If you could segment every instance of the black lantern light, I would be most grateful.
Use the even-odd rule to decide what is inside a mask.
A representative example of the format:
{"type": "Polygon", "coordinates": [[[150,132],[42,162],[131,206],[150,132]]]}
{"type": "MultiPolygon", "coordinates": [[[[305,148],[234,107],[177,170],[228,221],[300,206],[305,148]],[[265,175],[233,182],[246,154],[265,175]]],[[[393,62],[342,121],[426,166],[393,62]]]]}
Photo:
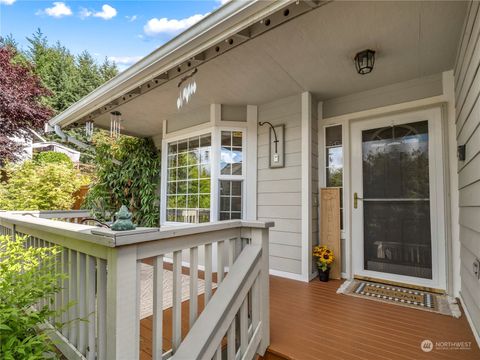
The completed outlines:
{"type": "Polygon", "coordinates": [[[354,58],[357,71],[359,74],[364,75],[370,73],[373,69],[375,61],[375,51],[373,50],[368,49],[357,53],[354,58]]]}

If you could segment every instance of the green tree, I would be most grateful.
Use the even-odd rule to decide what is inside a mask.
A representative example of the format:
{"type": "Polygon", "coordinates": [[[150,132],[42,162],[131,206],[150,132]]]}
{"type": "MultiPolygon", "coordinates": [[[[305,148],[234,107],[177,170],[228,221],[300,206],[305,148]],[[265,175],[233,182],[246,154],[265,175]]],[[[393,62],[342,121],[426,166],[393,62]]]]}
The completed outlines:
{"type": "Polygon", "coordinates": [[[38,311],[31,311],[32,307],[36,306],[39,300],[44,298],[51,299],[60,289],[59,284],[64,275],[54,270],[55,262],[60,250],[56,247],[26,247],[26,238],[19,236],[13,238],[6,236],[0,236],[0,251],[2,258],[0,265],[0,358],[5,360],[28,359],[46,359],[48,353],[50,358],[57,358],[54,349],[45,332],[38,332],[37,328],[46,322],[49,317],[57,315],[50,307],[48,301],[42,308],[38,307],[38,311]]]}
{"type": "Polygon", "coordinates": [[[122,136],[119,140],[114,140],[102,133],[97,133],[94,139],[96,147],[96,178],[88,193],[84,206],[92,211],[99,220],[111,220],[112,214],[118,210],[122,205],[126,205],[133,214],[133,221],[140,226],[158,226],[159,218],[158,190],[160,162],[159,154],[151,140],[122,136]]]}
{"type": "Polygon", "coordinates": [[[26,161],[20,164],[8,164],[5,168],[7,181],[0,184],[0,209],[5,210],[70,210],[75,200],[73,194],[80,188],[82,181],[78,170],[76,170],[71,162],[26,161]]]}

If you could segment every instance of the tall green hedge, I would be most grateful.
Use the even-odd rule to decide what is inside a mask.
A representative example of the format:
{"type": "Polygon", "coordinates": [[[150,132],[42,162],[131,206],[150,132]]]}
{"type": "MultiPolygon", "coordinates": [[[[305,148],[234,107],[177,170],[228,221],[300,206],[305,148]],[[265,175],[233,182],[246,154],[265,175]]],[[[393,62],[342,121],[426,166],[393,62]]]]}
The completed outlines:
{"type": "Polygon", "coordinates": [[[113,215],[122,205],[126,205],[133,214],[133,221],[139,226],[156,227],[159,223],[159,203],[160,157],[159,153],[150,139],[145,139],[122,136],[118,140],[114,140],[102,133],[97,133],[94,138],[96,150],[95,164],[96,168],[96,177],[87,195],[84,207],[91,210],[98,219],[107,221],[111,220],[113,215]]]}

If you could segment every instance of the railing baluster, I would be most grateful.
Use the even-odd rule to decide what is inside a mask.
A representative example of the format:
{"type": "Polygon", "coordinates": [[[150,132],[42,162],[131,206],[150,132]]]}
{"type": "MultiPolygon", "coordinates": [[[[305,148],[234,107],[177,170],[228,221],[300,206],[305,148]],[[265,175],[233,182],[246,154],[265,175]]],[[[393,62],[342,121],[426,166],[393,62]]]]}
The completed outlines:
{"type": "Polygon", "coordinates": [[[95,317],[96,281],[95,275],[96,269],[96,258],[89,255],[87,259],[87,269],[86,273],[87,277],[87,317],[88,321],[87,326],[87,343],[86,356],[88,360],[95,360],[95,344],[96,334],[95,317]]]}
{"type": "Polygon", "coordinates": [[[182,291],[181,287],[182,269],[182,251],[175,251],[173,254],[173,293],[172,326],[172,348],[175,353],[176,348],[177,349],[181,342],[181,305],[182,291]]]}
{"type": "Polygon", "coordinates": [[[153,264],[153,345],[152,354],[153,360],[162,360],[163,354],[163,255],[155,257],[153,264]]]}
{"type": "Polygon", "coordinates": [[[191,328],[195,322],[197,318],[198,306],[198,247],[194,247],[190,249],[190,284],[189,282],[190,287],[189,308],[190,312],[189,323],[191,328]]]}
{"type": "Polygon", "coordinates": [[[84,253],[78,252],[78,270],[77,274],[78,278],[78,314],[79,320],[77,321],[78,331],[78,338],[77,347],[80,352],[85,356],[86,350],[86,322],[85,324],[86,316],[86,256],[84,253]]]}
{"type": "Polygon", "coordinates": [[[217,349],[215,353],[215,360],[222,360],[222,349],[221,344],[220,344],[217,349]]]}
{"type": "Polygon", "coordinates": [[[69,272],[70,276],[69,298],[76,303],[71,305],[69,313],[69,340],[75,347],[77,344],[77,325],[78,317],[77,308],[78,310],[77,295],[77,252],[71,249],[69,254],[70,264],[70,268],[69,272]]]}
{"type": "Polygon", "coordinates": [[[251,293],[252,309],[252,331],[254,332],[260,321],[260,277],[257,277],[254,282],[251,293]]]}
{"type": "Polygon", "coordinates": [[[235,331],[236,323],[235,318],[234,318],[229,327],[227,333],[227,359],[230,360],[235,360],[236,352],[236,344],[235,331]]]}
{"type": "Polygon", "coordinates": [[[204,298],[205,298],[204,302],[205,306],[206,306],[210,299],[212,295],[212,244],[205,244],[204,249],[205,247],[205,268],[204,272],[205,288],[204,298]]]}
{"type": "Polygon", "coordinates": [[[228,264],[229,268],[232,266],[235,261],[236,249],[236,238],[228,240],[228,264]]]}
{"type": "Polygon", "coordinates": [[[224,242],[223,240],[217,242],[217,284],[219,284],[223,281],[224,275],[224,265],[225,267],[224,260],[224,252],[225,254],[224,247],[224,242]]]}
{"type": "Polygon", "coordinates": [[[155,257],[153,267],[153,307],[153,345],[152,354],[153,360],[162,360],[163,354],[163,279],[164,275],[163,264],[163,255],[155,257]]]}
{"type": "Polygon", "coordinates": [[[246,297],[243,302],[240,309],[240,352],[242,356],[244,355],[247,349],[248,343],[248,301],[248,297],[246,297]]]}
{"type": "Polygon", "coordinates": [[[107,263],[104,259],[97,258],[97,338],[98,336],[97,345],[97,359],[102,360],[106,359],[106,352],[107,347],[106,338],[106,308],[107,286],[107,263]]]}
{"type": "Polygon", "coordinates": [[[56,293],[55,298],[55,304],[54,308],[56,313],[55,314],[55,325],[57,328],[56,323],[57,323],[61,322],[62,318],[61,319],[62,297],[62,280],[61,275],[63,271],[63,248],[59,248],[59,252],[56,256],[55,267],[56,274],[58,275],[57,281],[57,285],[60,290],[56,293]]]}
{"type": "Polygon", "coordinates": [[[69,282],[70,274],[69,267],[70,269],[69,260],[69,249],[63,247],[62,254],[62,270],[66,277],[63,279],[62,298],[62,334],[67,338],[69,338],[69,311],[70,313],[69,303],[70,299],[69,295],[69,282]]]}

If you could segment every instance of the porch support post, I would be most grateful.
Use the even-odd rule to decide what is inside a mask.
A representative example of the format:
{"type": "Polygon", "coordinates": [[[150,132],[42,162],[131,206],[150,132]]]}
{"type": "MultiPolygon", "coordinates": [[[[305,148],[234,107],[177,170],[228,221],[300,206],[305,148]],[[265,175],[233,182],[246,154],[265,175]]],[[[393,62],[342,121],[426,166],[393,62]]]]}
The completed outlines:
{"type": "Polygon", "coordinates": [[[312,164],[312,95],[308,92],[304,92],[301,96],[301,184],[302,188],[301,193],[302,202],[301,209],[302,218],[301,225],[302,254],[301,258],[302,280],[308,282],[310,279],[312,259],[311,253],[312,245],[312,171],[313,173],[312,164]]]}
{"type": "Polygon", "coordinates": [[[138,305],[139,294],[138,290],[139,282],[139,271],[137,263],[137,250],[136,246],[126,246],[112,249],[109,253],[107,265],[107,326],[107,359],[116,359],[134,360],[139,358],[139,320],[138,305]]]}
{"type": "Polygon", "coordinates": [[[247,105],[247,143],[246,150],[247,154],[246,177],[245,200],[246,198],[246,220],[257,220],[257,140],[258,118],[258,111],[257,106],[251,105],[247,105]]]}
{"type": "Polygon", "coordinates": [[[270,304],[269,299],[269,228],[258,228],[256,229],[252,229],[252,245],[261,246],[262,250],[261,258],[260,283],[260,319],[262,326],[262,333],[261,340],[257,352],[262,356],[264,355],[266,350],[270,344],[270,315],[269,308],[270,304]]]}

